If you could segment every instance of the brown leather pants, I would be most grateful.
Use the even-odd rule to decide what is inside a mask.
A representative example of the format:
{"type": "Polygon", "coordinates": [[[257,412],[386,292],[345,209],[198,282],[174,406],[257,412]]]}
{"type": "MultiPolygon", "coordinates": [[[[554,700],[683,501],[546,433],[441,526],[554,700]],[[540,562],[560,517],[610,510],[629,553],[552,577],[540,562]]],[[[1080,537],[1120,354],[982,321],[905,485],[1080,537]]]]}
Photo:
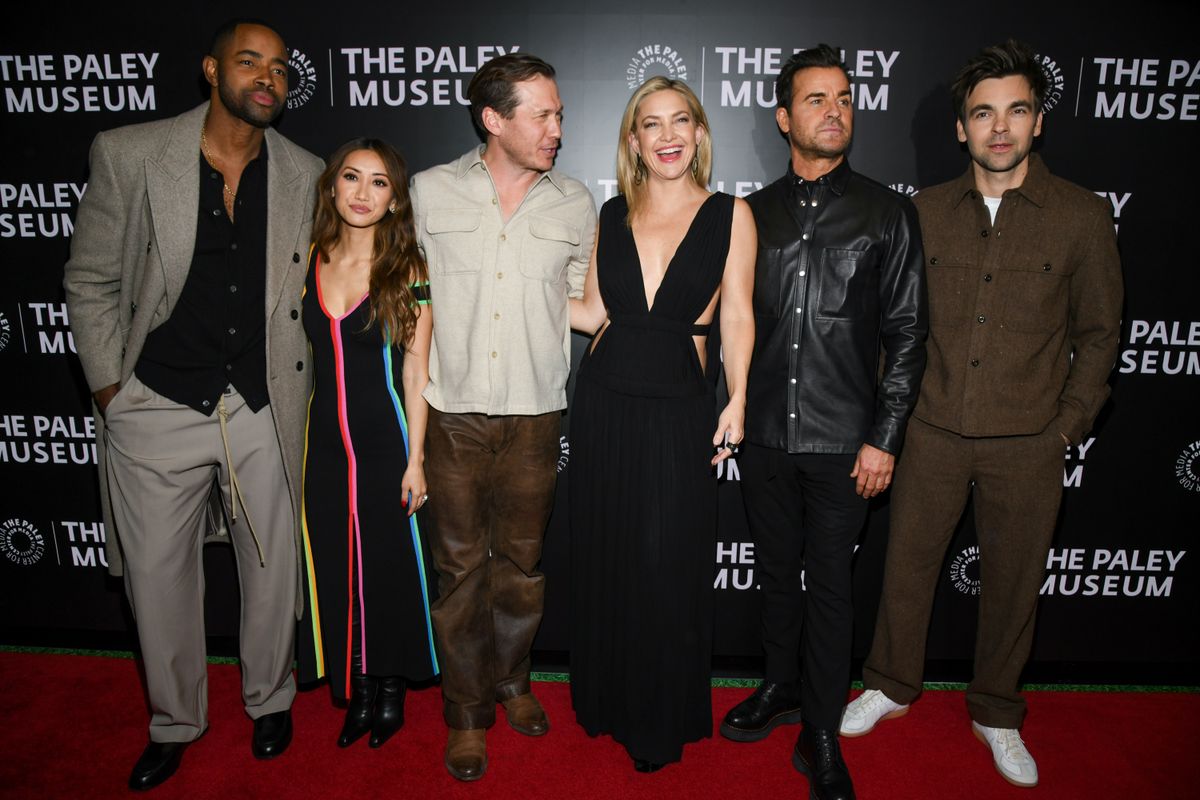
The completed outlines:
{"type": "Polygon", "coordinates": [[[557,412],[534,416],[496,416],[442,413],[430,408],[426,454],[432,553],[438,576],[439,597],[431,610],[441,662],[445,721],[452,729],[484,728],[494,723],[497,702],[529,692],[530,649],[543,614],[544,576],[538,569],[545,529],[554,501],[561,414],[557,412]]]}

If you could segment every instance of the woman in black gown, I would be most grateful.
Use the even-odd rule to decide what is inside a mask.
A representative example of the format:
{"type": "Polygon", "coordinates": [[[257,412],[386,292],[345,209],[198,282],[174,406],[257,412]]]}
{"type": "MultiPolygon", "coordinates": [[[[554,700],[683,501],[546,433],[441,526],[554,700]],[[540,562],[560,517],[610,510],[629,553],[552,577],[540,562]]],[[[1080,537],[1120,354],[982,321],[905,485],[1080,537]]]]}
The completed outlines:
{"type": "Polygon", "coordinates": [[[312,244],[302,310],[314,364],[314,389],[310,400],[303,491],[303,522],[305,614],[298,638],[302,681],[328,677],[335,698],[350,701],[338,744],[345,747],[370,732],[369,745],[379,747],[402,725],[405,680],[425,680],[439,673],[430,624],[426,572],[426,550],[417,512],[427,499],[423,465],[427,406],[421,394],[426,384],[432,324],[426,267],[416,245],[404,160],[391,146],[379,140],[357,139],[339,148],[318,180],[312,244]]]}
{"type": "Polygon", "coordinates": [[[577,719],[589,734],[609,733],[626,747],[640,772],[681,759],[683,744],[712,735],[710,675],[717,487],[713,468],[742,438],[746,382],[754,335],[751,301],[756,238],[752,215],[743,200],[707,191],[712,151],[706,117],[694,93],[682,82],[659,77],[642,84],[628,103],[621,125],[618,160],[619,195],[604,205],[583,301],[572,301],[572,327],[595,336],[578,374],[571,416],[570,516],[572,547],[571,693],[577,719]],[[718,313],[729,402],[717,419],[713,382],[705,377],[705,341],[711,324],[718,313]]]}

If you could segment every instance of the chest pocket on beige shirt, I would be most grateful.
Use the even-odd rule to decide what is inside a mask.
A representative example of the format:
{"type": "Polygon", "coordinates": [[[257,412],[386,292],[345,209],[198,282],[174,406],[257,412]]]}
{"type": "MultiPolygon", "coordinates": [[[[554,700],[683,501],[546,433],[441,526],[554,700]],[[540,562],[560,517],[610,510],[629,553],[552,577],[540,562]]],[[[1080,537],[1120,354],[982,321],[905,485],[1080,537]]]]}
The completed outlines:
{"type": "Polygon", "coordinates": [[[520,260],[520,271],[525,277],[550,283],[557,283],[564,280],[566,266],[580,245],[581,233],[578,227],[555,218],[537,215],[529,217],[529,235],[525,240],[520,260]]]}
{"type": "Polygon", "coordinates": [[[483,239],[478,235],[482,214],[479,209],[437,209],[429,212],[425,220],[425,229],[433,248],[433,253],[426,253],[431,270],[443,274],[477,273],[481,270],[483,239]]]}

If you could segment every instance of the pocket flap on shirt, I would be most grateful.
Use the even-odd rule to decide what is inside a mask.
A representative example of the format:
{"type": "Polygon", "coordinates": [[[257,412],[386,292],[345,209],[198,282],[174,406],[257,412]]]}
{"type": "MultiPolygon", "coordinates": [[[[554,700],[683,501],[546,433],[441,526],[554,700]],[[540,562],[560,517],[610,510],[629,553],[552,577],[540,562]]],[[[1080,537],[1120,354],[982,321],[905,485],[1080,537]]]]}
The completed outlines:
{"type": "Polygon", "coordinates": [[[565,242],[577,247],[581,241],[581,233],[579,228],[554,218],[535,216],[530,218],[529,227],[530,234],[541,239],[565,242]]]}
{"type": "Polygon", "coordinates": [[[479,229],[482,213],[479,209],[440,209],[427,213],[425,227],[430,234],[438,234],[454,232],[469,232],[479,229]]]}

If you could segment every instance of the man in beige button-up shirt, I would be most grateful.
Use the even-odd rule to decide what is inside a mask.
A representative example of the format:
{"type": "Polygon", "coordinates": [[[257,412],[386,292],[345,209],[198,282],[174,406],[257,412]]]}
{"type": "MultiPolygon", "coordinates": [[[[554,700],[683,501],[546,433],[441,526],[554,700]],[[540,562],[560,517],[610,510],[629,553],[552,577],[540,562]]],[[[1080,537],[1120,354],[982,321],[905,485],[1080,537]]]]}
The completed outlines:
{"type": "Polygon", "coordinates": [[[561,414],[570,364],[568,294],[580,297],[595,234],[596,216],[592,195],[580,182],[552,170],[561,136],[561,107],[552,67],[534,56],[517,53],[485,63],[468,88],[473,120],[486,142],[455,161],[416,174],[411,189],[419,240],[428,261],[435,319],[427,398],[431,407],[426,449],[433,556],[439,579],[439,599],[431,610],[441,657],[445,720],[450,727],[445,760],[450,773],[460,780],[478,780],[486,770],[485,729],[494,722],[497,702],[503,703],[510,726],[533,737],[549,730],[545,714],[529,687],[529,652],[542,615],[544,576],[538,571],[543,533],[553,504],[561,414]]]}

